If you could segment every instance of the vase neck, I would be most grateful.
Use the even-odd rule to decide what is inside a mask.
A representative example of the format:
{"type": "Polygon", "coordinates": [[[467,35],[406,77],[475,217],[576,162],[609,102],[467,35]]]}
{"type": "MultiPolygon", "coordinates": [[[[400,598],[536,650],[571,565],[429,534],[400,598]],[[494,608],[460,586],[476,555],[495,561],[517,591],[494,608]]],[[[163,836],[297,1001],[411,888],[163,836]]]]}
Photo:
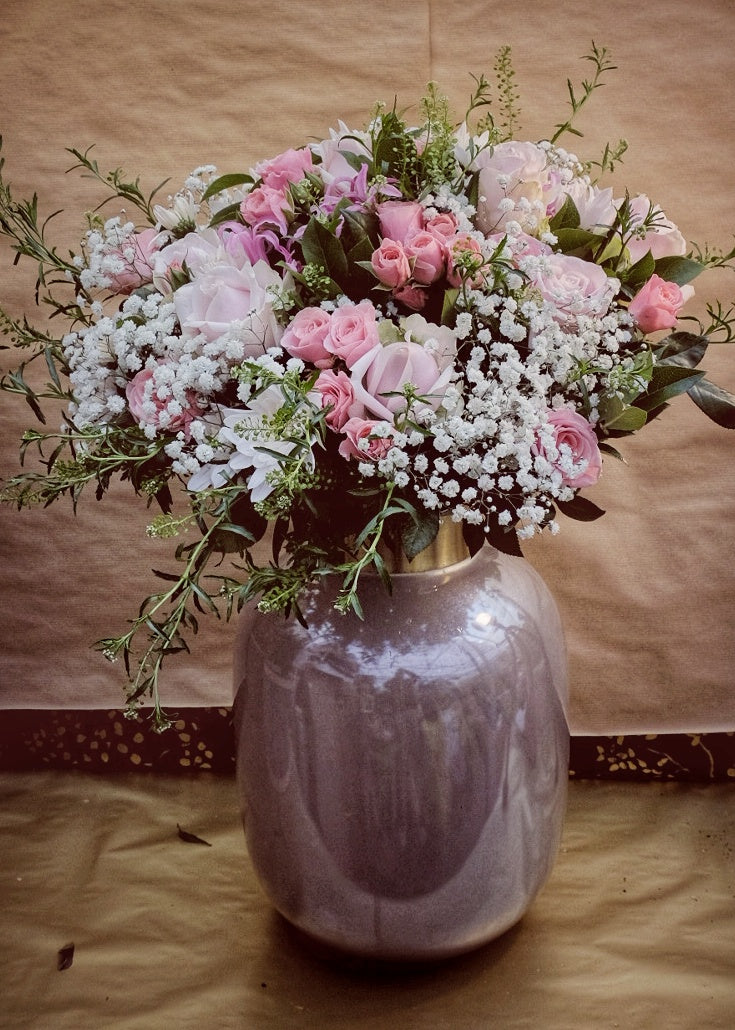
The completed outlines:
{"type": "Polygon", "coordinates": [[[464,539],[462,525],[449,519],[441,519],[438,533],[430,545],[410,560],[404,554],[398,541],[393,545],[388,541],[381,541],[380,552],[389,572],[393,574],[423,572],[442,569],[458,563],[470,557],[470,552],[464,539]]]}

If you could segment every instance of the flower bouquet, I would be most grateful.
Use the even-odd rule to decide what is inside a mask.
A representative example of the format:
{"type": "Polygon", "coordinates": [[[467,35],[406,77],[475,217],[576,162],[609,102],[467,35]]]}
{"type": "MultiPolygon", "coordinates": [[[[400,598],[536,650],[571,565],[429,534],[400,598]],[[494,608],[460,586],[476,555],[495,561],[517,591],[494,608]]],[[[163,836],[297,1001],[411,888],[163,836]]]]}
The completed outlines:
{"type": "Polygon", "coordinates": [[[28,430],[21,450],[37,449],[43,465],[6,481],[2,497],[20,507],[78,498],[89,485],[100,499],[117,476],[161,510],[147,530],[156,537],[176,537],[176,571],[155,571],[163,586],[145,600],[126,633],[97,642],[108,659],[123,657],[130,681],[129,714],[150,694],[156,728],[167,726],[157,687],[160,664],[169,653],[185,650],[201,613],[231,614],[247,601],[300,618],[300,596],[321,576],[339,576],[338,610],[361,615],[360,578],[370,570],[390,588],[390,549],[411,560],[433,541],[444,518],[460,525],[471,552],[485,543],[517,555],[522,541],[543,530],[558,532],[557,514],[590,521],[603,512],[579,492],[598,481],[604,457],[620,457],[618,441],[659,415],[675,395],[686,393],[714,421],[732,428],[735,400],[697,368],[712,337],[729,342],[735,318],[718,304],[686,331],[680,321],[697,274],[731,262],[735,254],[691,247],[655,201],[642,194],[617,195],[601,180],[620,160],[627,144],[608,145],[599,160],[583,162],[558,142],[565,133],[577,134],[573,119],[612,67],[606,50],[592,46],[592,79],[569,89],[571,112],[547,141],[527,142],[518,137],[518,99],[508,47],[497,53],[494,83],[478,77],[464,120],[456,124],[435,84],[428,87],[418,120],[379,104],[364,130],[338,123],[327,138],[261,161],[249,173],[219,175],[211,165],[197,168],[168,203],[155,202],[164,184],[148,195],[118,170],[105,175],[88,151],[71,150],[80,169],[100,182],[119,209],[113,217],[90,214],[78,253],[63,258],[48,240],[35,200],[17,201],[0,175],[0,229],[19,254],[38,262],[37,294],[67,326],[59,338],[3,313],[3,331],[28,356],[0,385],[24,397],[43,424],[43,402],[64,402],[62,428],[28,430]],[[32,362],[49,373],[41,389],[26,372],[32,362]],[[272,556],[264,561],[256,545],[269,532],[272,556]]]}

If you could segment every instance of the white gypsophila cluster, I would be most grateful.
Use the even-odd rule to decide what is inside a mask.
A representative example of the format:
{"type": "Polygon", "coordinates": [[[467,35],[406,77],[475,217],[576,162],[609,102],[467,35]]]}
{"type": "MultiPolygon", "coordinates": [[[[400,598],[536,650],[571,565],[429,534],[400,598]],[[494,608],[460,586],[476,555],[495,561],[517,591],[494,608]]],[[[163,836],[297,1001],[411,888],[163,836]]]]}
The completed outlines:
{"type": "Polygon", "coordinates": [[[105,221],[103,225],[89,229],[82,241],[83,255],[76,255],[72,261],[79,269],[79,280],[84,290],[90,292],[107,289],[113,286],[116,277],[123,275],[134,263],[138,255],[135,239],[136,227],[132,221],[123,221],[120,216],[115,216],[105,221]]]}

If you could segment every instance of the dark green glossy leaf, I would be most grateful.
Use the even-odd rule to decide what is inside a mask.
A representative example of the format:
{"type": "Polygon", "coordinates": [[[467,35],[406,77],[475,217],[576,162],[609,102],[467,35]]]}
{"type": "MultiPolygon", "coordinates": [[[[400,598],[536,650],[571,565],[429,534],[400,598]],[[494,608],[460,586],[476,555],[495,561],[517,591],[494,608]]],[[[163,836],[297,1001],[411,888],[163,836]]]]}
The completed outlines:
{"type": "Polygon", "coordinates": [[[402,532],[401,539],[403,549],[406,556],[410,561],[433,542],[438,533],[440,522],[439,516],[429,512],[419,514],[413,519],[407,523],[402,532]]]}
{"type": "Polygon", "coordinates": [[[655,411],[674,397],[686,392],[705,376],[703,371],[692,372],[688,369],[670,365],[655,365],[650,389],[637,399],[637,406],[647,412],[655,411]]]}
{"type": "Polygon", "coordinates": [[[564,228],[554,233],[557,237],[559,247],[562,252],[567,254],[582,251],[587,251],[592,246],[600,243],[601,237],[587,230],[578,228],[564,228]]]}
{"type": "Polygon", "coordinates": [[[698,276],[704,270],[705,266],[691,258],[674,256],[661,258],[655,262],[655,273],[666,281],[675,283],[680,286],[688,283],[698,276]]]}
{"type": "Polygon", "coordinates": [[[253,177],[246,173],[229,173],[221,176],[214,180],[207,188],[202,197],[203,200],[207,200],[211,197],[227,189],[244,184],[254,182],[253,177]]]}
{"type": "Polygon", "coordinates": [[[549,223],[551,232],[555,234],[562,230],[572,230],[579,229],[580,225],[580,216],[578,210],[571,197],[567,195],[564,203],[557,213],[553,216],[549,223]]]}
{"type": "Polygon", "coordinates": [[[706,352],[709,342],[707,337],[686,332],[675,332],[662,341],[657,351],[659,362],[692,368],[697,366],[706,352]]]}
{"type": "Polygon", "coordinates": [[[735,428],[735,397],[726,390],[707,380],[703,379],[690,388],[688,392],[695,404],[711,419],[720,426],[730,429],[735,428]]]}
{"type": "Polygon", "coordinates": [[[302,251],[306,262],[323,268],[327,275],[338,284],[342,283],[348,272],[348,261],[341,243],[337,237],[326,227],[316,219],[312,218],[307,225],[301,240],[302,251]]]}
{"type": "Polygon", "coordinates": [[[567,502],[557,501],[555,502],[558,509],[566,516],[579,521],[589,522],[597,520],[605,514],[605,511],[587,498],[577,494],[572,500],[567,502]]]}
{"type": "Polygon", "coordinates": [[[210,221],[210,227],[214,227],[228,221],[236,220],[240,211],[240,203],[236,202],[225,207],[216,212],[212,217],[210,221]]]}

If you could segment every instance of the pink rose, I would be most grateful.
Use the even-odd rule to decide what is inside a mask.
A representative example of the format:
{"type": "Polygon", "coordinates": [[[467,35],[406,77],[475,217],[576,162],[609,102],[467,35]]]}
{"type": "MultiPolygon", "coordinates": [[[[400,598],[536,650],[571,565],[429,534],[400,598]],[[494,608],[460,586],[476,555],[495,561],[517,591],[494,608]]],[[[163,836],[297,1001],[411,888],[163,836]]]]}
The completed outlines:
{"type": "Polygon", "coordinates": [[[443,275],[446,265],[446,249],[444,243],[437,236],[426,230],[422,230],[411,235],[404,244],[405,252],[411,263],[411,271],[414,281],[423,285],[428,285],[436,281],[443,275]]]}
{"type": "Polygon", "coordinates": [[[433,354],[418,343],[411,341],[398,341],[376,349],[363,356],[352,369],[355,398],[373,415],[392,422],[396,413],[404,411],[408,405],[403,388],[410,384],[417,395],[423,399],[418,406],[428,406],[435,410],[440,406],[454,369],[450,363],[441,369],[433,354]]]}
{"type": "Polygon", "coordinates": [[[642,236],[634,235],[626,241],[626,247],[629,253],[631,263],[635,263],[650,250],[654,260],[670,256],[682,256],[686,254],[687,246],[685,239],[676,226],[666,218],[660,208],[652,204],[646,195],[639,195],[629,202],[632,228],[638,227],[638,232],[643,232],[642,236]],[[641,227],[652,209],[653,211],[653,223],[645,233],[641,227]]]}
{"type": "Polygon", "coordinates": [[[548,411],[546,417],[552,432],[554,444],[548,451],[538,437],[533,449],[534,453],[546,459],[561,475],[563,485],[576,489],[592,485],[598,481],[601,472],[602,460],[594,430],[590,423],[582,416],[567,407],[548,411]]]}
{"type": "Polygon", "coordinates": [[[341,431],[349,419],[364,414],[364,408],[360,403],[356,402],[351,380],[349,375],[343,371],[335,371],[330,369],[321,372],[313,388],[319,396],[320,407],[330,407],[326,415],[327,424],[334,430],[341,431]]]}
{"type": "Polygon", "coordinates": [[[256,356],[280,341],[281,331],[274,314],[269,287],[280,287],[282,282],[278,274],[262,261],[240,268],[223,262],[207,269],[189,283],[180,287],[173,295],[174,308],[180,323],[183,337],[191,337],[202,334],[209,343],[216,340],[233,329],[233,323],[237,323],[235,336],[243,345],[243,356],[256,356]]]}
{"type": "Polygon", "coordinates": [[[629,305],[629,312],[642,332],[647,333],[672,328],[676,325],[679,310],[694,294],[694,288],[689,285],[681,287],[674,283],[663,280],[660,276],[654,274],[635,296],[629,305]]]}
{"type": "Polygon", "coordinates": [[[255,188],[240,202],[240,213],[246,224],[258,227],[265,225],[274,225],[285,234],[288,229],[288,220],[293,211],[292,201],[286,191],[263,185],[255,188]]]}
{"type": "Polygon", "coordinates": [[[482,152],[477,156],[479,198],[477,208],[476,225],[485,234],[500,230],[511,220],[519,222],[524,230],[532,232],[538,228],[539,221],[545,217],[548,206],[555,202],[559,187],[550,176],[546,152],[536,144],[508,140],[482,152]],[[507,207],[505,201],[512,201],[507,207]]]}
{"type": "Polygon", "coordinates": [[[142,426],[151,426],[175,433],[182,430],[188,438],[191,421],[201,413],[195,392],[187,389],[182,400],[176,400],[175,391],[171,384],[156,382],[157,369],[145,368],[140,371],[127,383],[125,392],[130,412],[137,423],[142,426]]]}
{"type": "Polygon", "coordinates": [[[368,420],[358,417],[353,417],[348,420],[342,428],[345,438],[338,448],[340,455],[346,459],[367,460],[376,462],[385,456],[393,445],[392,437],[373,436],[374,430],[380,423],[375,420],[368,420]]]}
{"type": "Polygon", "coordinates": [[[221,255],[221,241],[215,229],[206,228],[198,232],[191,232],[167,245],[155,254],[153,266],[153,284],[164,296],[171,292],[171,271],[181,272],[185,264],[190,276],[196,277],[205,265],[216,263],[221,255]]]}
{"type": "Polygon", "coordinates": [[[385,237],[371,258],[371,263],[374,273],[382,284],[392,288],[404,285],[410,277],[411,271],[408,257],[401,243],[385,237]]]}
{"type": "Polygon", "coordinates": [[[298,183],[305,177],[305,173],[313,168],[313,159],[310,149],[290,149],[269,160],[263,161],[256,166],[255,171],[261,178],[264,186],[269,187],[281,192],[291,183],[298,183]]]}
{"type": "Polygon", "coordinates": [[[466,234],[459,234],[448,242],[447,269],[447,278],[450,284],[455,287],[460,287],[464,281],[470,286],[474,288],[480,287],[484,280],[482,269],[484,258],[480,244],[477,240],[466,234]]]}
{"type": "Polygon", "coordinates": [[[154,228],[149,228],[126,238],[120,246],[109,251],[105,257],[105,276],[110,282],[110,286],[116,293],[128,294],[153,280],[153,263],[161,241],[168,237],[154,228]]]}
{"type": "Polygon", "coordinates": [[[428,299],[428,291],[421,287],[408,284],[397,288],[392,291],[392,295],[394,299],[413,311],[419,311],[423,309],[428,299]]]}
{"type": "Polygon", "coordinates": [[[338,308],[331,315],[329,332],[324,341],[325,349],[336,357],[342,359],[350,369],[359,358],[380,344],[375,308],[368,300],[356,305],[348,304],[338,308]]]}
{"type": "Polygon", "coordinates": [[[332,365],[333,358],[324,345],[330,326],[330,315],[321,308],[309,307],[299,310],[285,331],[281,340],[281,346],[290,354],[323,369],[332,365]]]}
{"type": "Polygon", "coordinates": [[[607,312],[619,288],[619,282],[607,276],[604,270],[598,265],[570,255],[553,254],[539,259],[532,269],[526,264],[525,269],[544,298],[555,305],[561,322],[580,315],[601,316],[607,312]]]}
{"type": "Polygon", "coordinates": [[[412,233],[424,228],[424,216],[423,209],[419,203],[411,201],[394,201],[385,201],[377,205],[376,210],[379,219],[381,236],[403,244],[412,233]]]}
{"type": "Polygon", "coordinates": [[[448,212],[444,212],[438,214],[426,221],[424,229],[441,240],[447,241],[455,235],[457,231],[458,223],[456,217],[452,214],[448,212]]]}

